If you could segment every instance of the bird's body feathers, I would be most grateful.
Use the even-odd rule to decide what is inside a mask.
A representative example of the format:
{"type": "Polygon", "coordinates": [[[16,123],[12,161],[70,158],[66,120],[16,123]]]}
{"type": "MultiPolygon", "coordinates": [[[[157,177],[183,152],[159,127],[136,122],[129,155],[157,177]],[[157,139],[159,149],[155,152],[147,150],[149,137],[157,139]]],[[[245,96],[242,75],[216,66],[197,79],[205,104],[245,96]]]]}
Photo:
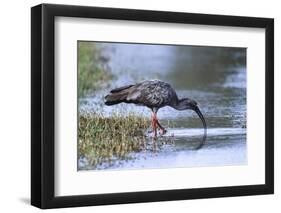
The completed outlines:
{"type": "Polygon", "coordinates": [[[170,105],[177,102],[178,100],[176,93],[169,83],[158,80],[147,80],[133,85],[129,85],[114,89],[105,97],[105,105],[112,105],[124,102],[125,103],[132,103],[145,106],[157,111],[159,108],[170,105]]]}

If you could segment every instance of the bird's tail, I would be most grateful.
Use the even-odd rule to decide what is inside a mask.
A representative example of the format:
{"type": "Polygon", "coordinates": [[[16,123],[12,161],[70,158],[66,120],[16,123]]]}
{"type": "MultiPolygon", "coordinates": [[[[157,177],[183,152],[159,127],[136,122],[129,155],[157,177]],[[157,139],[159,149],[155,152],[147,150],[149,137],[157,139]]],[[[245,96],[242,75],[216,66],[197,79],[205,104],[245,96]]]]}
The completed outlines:
{"type": "Polygon", "coordinates": [[[115,93],[111,93],[105,96],[105,105],[109,105],[107,106],[118,104],[124,102],[125,99],[126,101],[127,93],[126,95],[124,94],[115,93]]]}
{"type": "Polygon", "coordinates": [[[127,97],[129,92],[129,88],[133,85],[130,85],[123,87],[112,90],[111,90],[109,94],[105,96],[105,105],[109,105],[107,106],[118,104],[124,102],[126,102],[127,97]]]}

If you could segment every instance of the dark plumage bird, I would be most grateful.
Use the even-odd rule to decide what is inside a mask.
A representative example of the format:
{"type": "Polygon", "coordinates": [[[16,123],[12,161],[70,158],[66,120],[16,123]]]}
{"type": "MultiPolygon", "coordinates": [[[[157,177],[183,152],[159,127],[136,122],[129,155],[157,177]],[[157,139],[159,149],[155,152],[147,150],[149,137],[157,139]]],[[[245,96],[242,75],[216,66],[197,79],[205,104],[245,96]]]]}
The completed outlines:
{"type": "Polygon", "coordinates": [[[207,136],[207,128],[205,120],[198,106],[196,101],[188,98],[179,99],[174,89],[168,83],[158,80],[148,80],[136,84],[128,85],[111,90],[109,94],[105,96],[105,104],[109,106],[121,103],[133,103],[139,105],[146,106],[152,110],[152,126],[154,133],[154,137],[157,137],[157,128],[158,126],[164,135],[166,132],[165,128],[160,124],[157,118],[157,113],[160,108],[167,106],[169,106],[177,110],[187,110],[189,109],[195,111],[200,118],[203,124],[204,129],[204,133],[203,140],[197,148],[201,148],[204,144],[207,136]]]}

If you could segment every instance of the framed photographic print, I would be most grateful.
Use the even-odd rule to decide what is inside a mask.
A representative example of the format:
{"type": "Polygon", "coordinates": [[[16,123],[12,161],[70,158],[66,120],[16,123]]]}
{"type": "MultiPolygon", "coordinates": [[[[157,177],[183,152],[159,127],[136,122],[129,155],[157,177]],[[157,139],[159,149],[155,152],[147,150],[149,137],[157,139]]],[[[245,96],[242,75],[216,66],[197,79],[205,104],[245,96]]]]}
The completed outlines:
{"type": "Polygon", "coordinates": [[[274,187],[274,20],[269,18],[245,17],[107,8],[42,4],[31,8],[31,83],[32,109],[31,168],[31,204],[41,208],[50,208],[129,203],[266,194],[273,193],[274,187]]]}

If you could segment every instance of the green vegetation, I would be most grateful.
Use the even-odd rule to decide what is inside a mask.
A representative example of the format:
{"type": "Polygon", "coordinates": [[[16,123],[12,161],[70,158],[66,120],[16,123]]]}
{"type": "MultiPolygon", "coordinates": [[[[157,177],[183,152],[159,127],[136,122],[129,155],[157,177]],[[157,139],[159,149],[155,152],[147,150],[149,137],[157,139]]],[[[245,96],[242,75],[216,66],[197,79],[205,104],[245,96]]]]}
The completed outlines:
{"type": "Polygon", "coordinates": [[[106,65],[107,61],[101,60],[104,58],[101,54],[101,50],[97,47],[95,43],[91,42],[81,42],[81,40],[78,44],[78,97],[82,97],[89,93],[106,86],[106,83],[113,77],[111,73],[106,65]]]}
{"type": "Polygon", "coordinates": [[[91,114],[80,115],[79,122],[78,132],[79,136],[78,147],[78,153],[79,157],[84,157],[88,161],[90,165],[94,167],[103,162],[109,162],[115,159],[126,159],[129,153],[133,151],[141,151],[145,145],[145,136],[144,131],[150,126],[150,122],[148,118],[143,117],[135,115],[130,113],[126,116],[116,113],[109,117],[105,117],[104,115],[100,114],[91,113],[91,114]]]}

